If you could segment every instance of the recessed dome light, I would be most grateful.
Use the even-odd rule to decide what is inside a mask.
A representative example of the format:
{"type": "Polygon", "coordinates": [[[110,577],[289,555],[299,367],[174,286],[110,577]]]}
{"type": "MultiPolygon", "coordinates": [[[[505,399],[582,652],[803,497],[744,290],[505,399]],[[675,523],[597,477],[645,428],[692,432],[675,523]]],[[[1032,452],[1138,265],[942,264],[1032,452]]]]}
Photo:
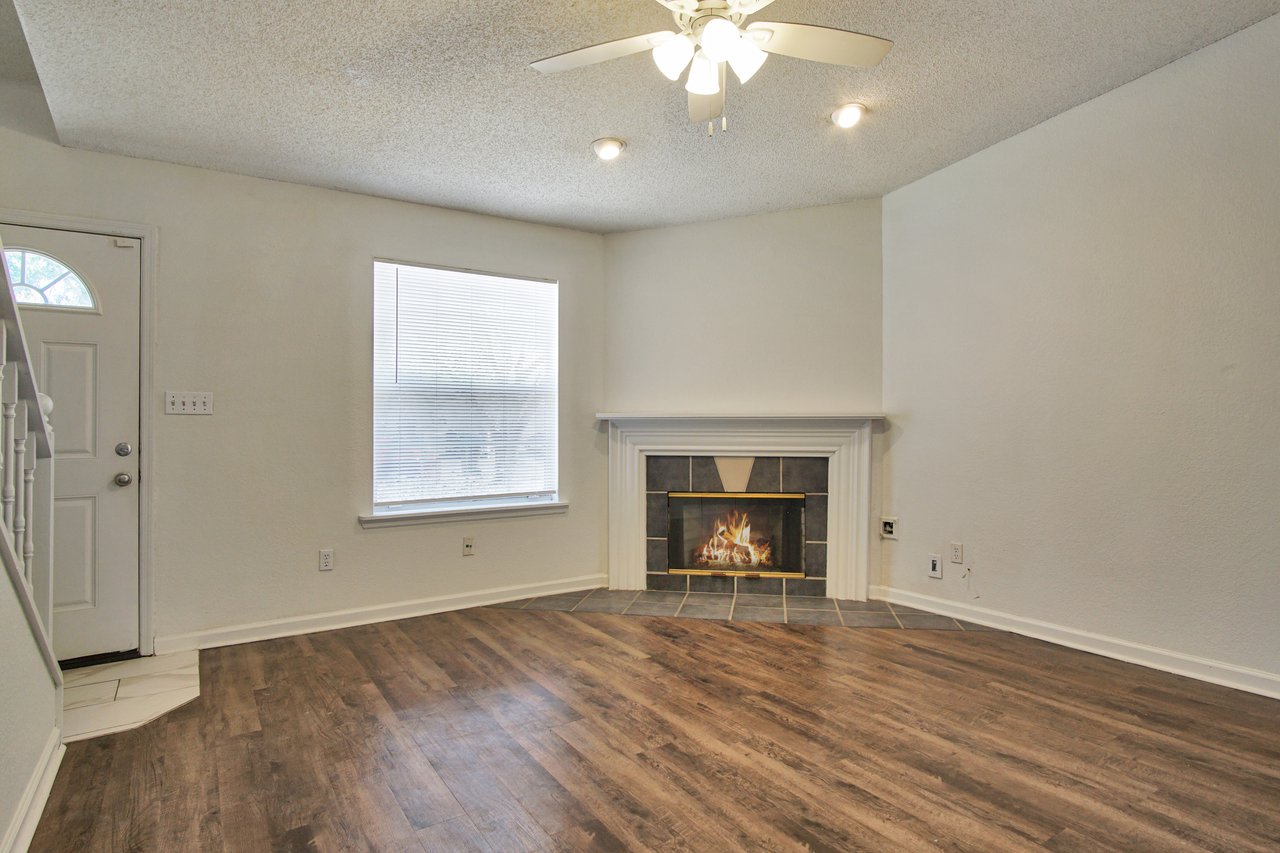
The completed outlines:
{"type": "Polygon", "coordinates": [[[612,137],[606,137],[595,140],[591,144],[592,149],[598,158],[604,161],[611,161],[617,158],[622,152],[626,146],[625,141],[621,139],[612,137]]]}
{"type": "Polygon", "coordinates": [[[851,128],[858,124],[868,109],[862,104],[854,102],[839,107],[831,114],[831,119],[838,127],[846,129],[851,128]]]}

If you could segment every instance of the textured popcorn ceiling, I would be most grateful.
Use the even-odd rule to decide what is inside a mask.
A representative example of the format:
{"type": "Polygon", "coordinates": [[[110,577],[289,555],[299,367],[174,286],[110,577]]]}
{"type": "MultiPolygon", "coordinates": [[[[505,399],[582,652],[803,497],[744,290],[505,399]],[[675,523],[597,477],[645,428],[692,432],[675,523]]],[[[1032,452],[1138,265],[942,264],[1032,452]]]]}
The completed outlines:
{"type": "Polygon", "coordinates": [[[224,0],[180,3],[163,0],[15,0],[58,132],[63,144],[597,231],[627,230],[880,196],[1279,11],[1280,0],[779,0],[752,19],[805,22],[854,29],[892,39],[896,46],[876,70],[843,69],[774,56],[746,87],[729,86],[729,132],[711,139],[687,120],[684,90],[661,77],[646,54],[549,77],[528,69],[528,62],[570,49],[670,26],[670,14],[652,0],[545,0],[501,3],[431,0],[224,0]],[[837,131],[827,117],[835,106],[857,98],[873,111],[854,132],[837,131]],[[630,145],[622,158],[606,165],[593,158],[588,143],[601,135],[621,135],[630,145]]]}

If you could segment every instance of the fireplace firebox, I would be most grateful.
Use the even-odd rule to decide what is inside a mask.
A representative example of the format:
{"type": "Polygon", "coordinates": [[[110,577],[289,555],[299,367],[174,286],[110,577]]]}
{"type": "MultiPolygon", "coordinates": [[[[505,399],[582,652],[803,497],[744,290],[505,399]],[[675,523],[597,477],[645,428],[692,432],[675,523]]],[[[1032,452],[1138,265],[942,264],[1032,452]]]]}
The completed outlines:
{"type": "Polygon", "coordinates": [[[796,578],[805,577],[805,493],[786,493],[668,492],[668,574],[796,578]]]}

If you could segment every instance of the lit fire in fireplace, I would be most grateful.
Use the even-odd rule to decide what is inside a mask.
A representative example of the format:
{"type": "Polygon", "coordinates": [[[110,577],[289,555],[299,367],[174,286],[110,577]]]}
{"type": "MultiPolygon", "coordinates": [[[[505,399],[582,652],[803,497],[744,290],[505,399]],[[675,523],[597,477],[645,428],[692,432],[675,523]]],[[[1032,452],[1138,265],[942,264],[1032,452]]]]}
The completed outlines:
{"type": "Polygon", "coordinates": [[[771,543],[762,538],[753,542],[751,538],[751,526],[747,514],[731,511],[727,517],[715,521],[713,536],[694,554],[695,564],[700,567],[731,568],[747,566],[769,567],[773,565],[771,543]]]}

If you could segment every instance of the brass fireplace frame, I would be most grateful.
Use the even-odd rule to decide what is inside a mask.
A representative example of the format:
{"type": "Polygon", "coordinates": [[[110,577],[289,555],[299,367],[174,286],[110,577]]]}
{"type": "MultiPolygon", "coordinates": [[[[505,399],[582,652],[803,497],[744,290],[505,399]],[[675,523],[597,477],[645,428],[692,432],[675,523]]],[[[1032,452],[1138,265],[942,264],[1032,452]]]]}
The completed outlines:
{"type": "MultiPolygon", "coordinates": [[[[668,568],[666,573],[672,575],[682,575],[757,578],[784,578],[803,579],[807,575],[802,571],[757,571],[745,570],[668,568]]],[[[703,498],[784,499],[805,501],[806,493],[726,492],[672,492],[667,493],[667,498],[703,498]]]]}
{"type": "Polygon", "coordinates": [[[675,569],[668,569],[666,573],[672,575],[687,575],[727,577],[762,578],[791,578],[802,579],[807,576],[802,572],[789,572],[734,570],[675,569]]]}
{"type": "Polygon", "coordinates": [[[805,493],[777,493],[755,492],[679,492],[673,491],[666,493],[669,498],[739,498],[746,499],[750,498],[773,499],[794,499],[803,500],[807,497],[805,493]]]}

